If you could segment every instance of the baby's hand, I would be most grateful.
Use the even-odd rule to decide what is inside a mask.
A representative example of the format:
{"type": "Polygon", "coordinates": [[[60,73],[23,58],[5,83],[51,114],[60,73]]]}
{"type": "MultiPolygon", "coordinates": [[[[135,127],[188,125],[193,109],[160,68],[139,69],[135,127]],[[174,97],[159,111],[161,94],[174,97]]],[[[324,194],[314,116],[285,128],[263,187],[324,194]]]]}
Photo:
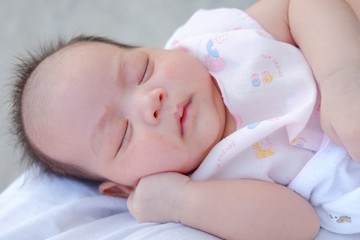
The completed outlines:
{"type": "Polygon", "coordinates": [[[130,212],[139,222],[158,222],[162,223],[169,222],[180,222],[181,209],[179,200],[185,185],[186,186],[191,181],[189,177],[178,173],[170,172],[172,173],[162,173],[149,176],[142,178],[134,191],[129,196],[127,204],[130,212]]]}
{"type": "Polygon", "coordinates": [[[360,67],[355,70],[350,68],[334,74],[329,78],[325,80],[321,86],[322,101],[321,106],[321,122],[324,132],[334,141],[340,145],[343,145],[348,151],[351,156],[356,162],[360,163],[360,78],[360,67]]]}

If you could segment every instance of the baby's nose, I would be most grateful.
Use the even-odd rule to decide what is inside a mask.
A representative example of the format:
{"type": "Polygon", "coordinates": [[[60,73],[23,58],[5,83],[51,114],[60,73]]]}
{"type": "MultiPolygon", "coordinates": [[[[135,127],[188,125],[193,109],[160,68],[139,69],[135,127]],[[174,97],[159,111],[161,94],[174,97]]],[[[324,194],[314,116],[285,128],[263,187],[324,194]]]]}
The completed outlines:
{"type": "Polygon", "coordinates": [[[163,107],[164,100],[166,99],[168,95],[166,91],[162,88],[157,88],[149,91],[145,94],[144,95],[140,104],[142,105],[141,108],[142,114],[145,122],[149,124],[154,125],[158,124],[160,121],[160,113],[163,107]]]}

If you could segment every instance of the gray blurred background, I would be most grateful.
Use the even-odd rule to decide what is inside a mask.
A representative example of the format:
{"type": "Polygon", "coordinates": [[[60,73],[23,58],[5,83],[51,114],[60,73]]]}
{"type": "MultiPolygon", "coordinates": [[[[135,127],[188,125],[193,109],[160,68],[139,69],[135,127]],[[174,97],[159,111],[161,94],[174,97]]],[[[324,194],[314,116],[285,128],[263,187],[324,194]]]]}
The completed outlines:
{"type": "Polygon", "coordinates": [[[122,0],[4,0],[0,0],[0,130],[0,192],[14,180],[24,169],[20,163],[20,151],[15,148],[15,141],[9,130],[9,86],[12,66],[15,62],[15,57],[19,54],[24,53],[26,49],[32,49],[41,43],[56,39],[60,36],[67,38],[83,33],[109,37],[122,42],[142,46],[162,48],[168,38],[176,28],[182,24],[197,10],[201,8],[207,9],[223,7],[232,7],[245,9],[258,0],[122,0]]]}

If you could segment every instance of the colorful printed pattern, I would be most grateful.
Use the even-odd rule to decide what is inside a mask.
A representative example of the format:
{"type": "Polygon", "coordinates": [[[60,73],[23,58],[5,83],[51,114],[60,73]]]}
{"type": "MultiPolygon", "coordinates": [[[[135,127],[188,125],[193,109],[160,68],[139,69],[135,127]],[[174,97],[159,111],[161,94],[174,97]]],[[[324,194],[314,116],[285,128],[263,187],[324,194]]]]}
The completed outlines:
{"type": "Polygon", "coordinates": [[[260,159],[268,157],[275,154],[271,149],[273,145],[270,141],[268,137],[266,137],[266,138],[255,143],[253,146],[258,152],[256,157],[260,159]]]}
{"type": "Polygon", "coordinates": [[[207,43],[206,47],[208,54],[209,55],[206,55],[204,60],[205,62],[205,64],[210,71],[214,72],[218,72],[224,69],[226,65],[223,59],[221,58],[219,53],[218,50],[213,48],[214,43],[213,40],[209,40],[207,43]]]}

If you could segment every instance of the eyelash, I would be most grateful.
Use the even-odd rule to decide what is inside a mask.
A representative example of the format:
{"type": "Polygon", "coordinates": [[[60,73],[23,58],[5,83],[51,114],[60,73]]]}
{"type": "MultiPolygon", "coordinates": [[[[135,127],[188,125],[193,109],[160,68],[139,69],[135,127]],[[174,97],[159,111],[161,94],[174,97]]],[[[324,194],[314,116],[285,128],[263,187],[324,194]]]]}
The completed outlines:
{"type": "Polygon", "coordinates": [[[118,152],[120,151],[122,147],[124,147],[129,140],[128,141],[129,136],[128,136],[130,133],[130,124],[129,120],[126,120],[126,122],[125,133],[124,133],[120,143],[119,146],[118,152]]]}
{"type": "Polygon", "coordinates": [[[146,82],[147,78],[148,73],[149,75],[150,65],[150,61],[149,57],[147,57],[146,68],[145,66],[144,72],[142,78],[141,78],[139,83],[137,84],[139,85],[144,84],[142,83],[146,82]]]}

